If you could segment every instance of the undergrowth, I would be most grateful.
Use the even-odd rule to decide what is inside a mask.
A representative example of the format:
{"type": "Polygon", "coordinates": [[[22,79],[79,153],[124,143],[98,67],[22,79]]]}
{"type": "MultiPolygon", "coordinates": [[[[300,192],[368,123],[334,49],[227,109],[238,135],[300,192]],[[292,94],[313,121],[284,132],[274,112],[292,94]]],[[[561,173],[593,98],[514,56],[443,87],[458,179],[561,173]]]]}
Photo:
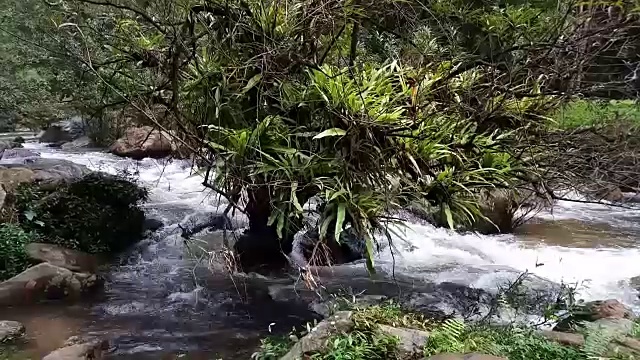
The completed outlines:
{"type": "Polygon", "coordinates": [[[16,206],[20,214],[20,223],[23,228],[40,233],[43,241],[90,253],[112,253],[122,250],[141,236],[144,214],[138,204],[147,198],[146,190],[123,178],[96,173],[88,175],[78,181],[68,185],[61,185],[53,191],[30,184],[20,185],[16,195],[16,206]]]}
{"type": "Polygon", "coordinates": [[[37,238],[34,233],[26,232],[17,225],[5,223],[0,225],[0,280],[5,280],[10,278],[25,270],[29,267],[30,263],[29,259],[25,250],[25,245],[37,238]]]}
{"type": "Polygon", "coordinates": [[[640,125],[640,106],[635,102],[631,100],[578,100],[567,105],[556,112],[554,116],[556,126],[563,129],[572,129],[584,126],[591,126],[606,125],[618,122],[626,122],[633,125],[640,125]]]}
{"type": "Polygon", "coordinates": [[[532,329],[522,329],[515,327],[482,327],[468,326],[458,320],[451,319],[444,322],[438,326],[431,332],[429,340],[424,350],[426,356],[442,353],[458,353],[479,352],[507,358],[511,360],[528,360],[532,359],[547,360],[565,359],[570,360],[586,359],[580,350],[563,346],[545,339],[535,334],[532,329]]]}
{"type": "MultiPolygon", "coordinates": [[[[321,353],[309,354],[308,359],[332,360],[343,359],[397,359],[399,339],[381,333],[378,329],[378,324],[429,331],[430,335],[421,355],[427,357],[443,353],[483,353],[511,360],[578,360],[599,359],[626,360],[635,358],[627,354],[611,351],[609,345],[614,339],[606,336],[595,329],[585,328],[585,345],[579,348],[564,346],[546,339],[538,334],[534,328],[528,327],[506,326],[469,325],[460,320],[450,319],[443,321],[430,320],[421,315],[405,310],[396,303],[390,302],[379,305],[360,307],[352,303],[349,309],[353,311],[354,329],[348,333],[337,334],[330,338],[327,349],[321,353]]],[[[260,350],[254,354],[253,359],[260,360],[280,359],[294,345],[295,339],[305,335],[305,331],[297,334],[292,333],[290,337],[274,337],[263,340],[260,350]]],[[[640,326],[636,325],[632,334],[635,338],[640,335],[640,326]]]]}

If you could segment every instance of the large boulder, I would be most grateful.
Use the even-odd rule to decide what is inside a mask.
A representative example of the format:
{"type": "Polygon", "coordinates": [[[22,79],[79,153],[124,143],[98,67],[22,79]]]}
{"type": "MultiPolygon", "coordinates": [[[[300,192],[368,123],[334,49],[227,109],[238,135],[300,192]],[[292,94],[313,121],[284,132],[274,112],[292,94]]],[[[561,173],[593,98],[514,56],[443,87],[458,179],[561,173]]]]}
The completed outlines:
{"type": "Polygon", "coordinates": [[[109,342],[102,340],[92,340],[92,341],[81,343],[68,342],[65,347],[59,349],[52,352],[43,358],[43,360],[99,360],[104,358],[104,354],[109,347],[109,342]]]}
{"type": "Polygon", "coordinates": [[[62,121],[52,124],[38,135],[39,142],[44,143],[63,143],[72,141],[84,135],[85,135],[85,127],[81,118],[73,118],[71,119],[62,121]]]}
{"type": "Polygon", "coordinates": [[[53,300],[67,298],[77,298],[84,294],[92,292],[101,286],[101,281],[96,275],[81,273],[74,273],[70,270],[47,263],[41,263],[26,270],[10,279],[0,283],[0,305],[10,306],[11,305],[19,305],[33,303],[42,300],[53,300]]]}
{"type": "Polygon", "coordinates": [[[472,228],[474,230],[484,234],[505,233],[511,232],[514,228],[514,216],[519,207],[516,198],[516,194],[507,190],[495,190],[490,192],[486,192],[481,195],[479,200],[481,213],[486,218],[478,218],[472,228]]]}
{"type": "Polygon", "coordinates": [[[87,136],[83,136],[70,142],[65,143],[61,145],[61,148],[65,150],[82,149],[96,147],[93,141],[87,136]]]}
{"type": "Polygon", "coordinates": [[[570,316],[566,317],[557,324],[553,330],[557,331],[571,332],[585,322],[594,322],[603,319],[625,319],[631,321],[636,318],[632,310],[617,300],[613,299],[590,302],[579,308],[572,311],[570,316]]]}
{"type": "Polygon", "coordinates": [[[15,321],[10,321],[4,320],[6,321],[0,321],[0,343],[5,343],[13,341],[22,338],[25,334],[25,329],[24,325],[19,322],[15,321]]]}
{"type": "Polygon", "coordinates": [[[21,148],[16,148],[12,149],[7,149],[3,152],[0,159],[4,162],[16,159],[32,159],[40,157],[40,153],[32,150],[21,148]]]}
{"type": "Polygon", "coordinates": [[[17,188],[20,184],[25,183],[31,183],[35,181],[35,172],[32,170],[24,168],[8,168],[0,165],[0,183],[2,188],[7,192],[11,192],[17,188]]]}
{"type": "Polygon", "coordinates": [[[424,348],[426,345],[429,338],[429,333],[421,330],[398,327],[393,327],[385,325],[378,325],[380,332],[386,335],[394,337],[398,339],[398,354],[401,359],[414,359],[418,355],[422,353],[424,348]]]}
{"type": "Polygon", "coordinates": [[[162,158],[171,155],[177,147],[171,135],[165,132],[153,128],[149,126],[135,127],[127,129],[124,136],[120,138],[110,147],[109,151],[117,156],[127,157],[139,160],[145,158],[162,158]]]}
{"type": "MultiPolygon", "coordinates": [[[[34,182],[55,184],[68,183],[79,179],[92,172],[85,166],[62,159],[36,158],[33,159],[26,159],[21,163],[2,164],[0,167],[0,182],[4,182],[2,172],[7,172],[7,176],[12,176],[14,172],[19,174],[19,183],[26,182],[34,182]],[[2,169],[7,168],[7,170],[2,169]]],[[[12,181],[16,182],[18,178],[12,181]]]]}
{"type": "Polygon", "coordinates": [[[33,260],[44,262],[73,271],[83,271],[92,273],[96,272],[100,262],[96,256],[76,250],[67,249],[57,245],[38,243],[31,243],[26,246],[26,251],[29,257],[33,260]]]}

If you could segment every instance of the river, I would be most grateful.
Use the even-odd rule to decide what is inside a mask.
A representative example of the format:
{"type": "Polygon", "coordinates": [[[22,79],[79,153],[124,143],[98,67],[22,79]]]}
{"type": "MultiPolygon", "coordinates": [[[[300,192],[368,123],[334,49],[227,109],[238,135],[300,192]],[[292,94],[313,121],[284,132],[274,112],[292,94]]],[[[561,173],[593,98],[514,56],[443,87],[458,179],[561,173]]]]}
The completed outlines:
{"type": "MultiPolygon", "coordinates": [[[[26,352],[35,358],[59,347],[70,335],[97,336],[110,339],[113,345],[112,359],[169,359],[178,358],[201,359],[248,359],[262,338],[270,331],[285,333],[291,328],[313,318],[313,314],[304,307],[293,304],[273,302],[264,290],[233,281],[222,271],[198,272],[178,233],[170,230],[191,216],[217,211],[216,200],[202,188],[199,176],[190,174],[191,167],[185,162],[146,159],[138,162],[99,152],[72,152],[47,148],[35,143],[27,143],[26,147],[39,151],[43,157],[66,159],[104,172],[133,174],[150,190],[150,200],[145,205],[147,216],[163,220],[165,230],[145,240],[107,270],[107,286],[104,294],[90,302],[72,305],[40,305],[35,308],[19,308],[0,311],[0,318],[22,321],[27,328],[30,341],[26,352]]],[[[417,279],[462,282],[474,287],[489,289],[525,270],[555,282],[581,282],[580,296],[587,299],[617,298],[638,310],[640,306],[638,294],[628,283],[629,278],[640,275],[640,250],[638,246],[640,210],[613,208],[607,206],[561,202],[549,213],[540,214],[534,223],[524,227],[514,235],[496,235],[460,234],[426,225],[407,223],[397,241],[399,252],[392,255],[388,248],[378,255],[377,264],[389,271],[394,264],[395,271],[417,279]],[[484,270],[470,273],[470,267],[484,270]]]]}

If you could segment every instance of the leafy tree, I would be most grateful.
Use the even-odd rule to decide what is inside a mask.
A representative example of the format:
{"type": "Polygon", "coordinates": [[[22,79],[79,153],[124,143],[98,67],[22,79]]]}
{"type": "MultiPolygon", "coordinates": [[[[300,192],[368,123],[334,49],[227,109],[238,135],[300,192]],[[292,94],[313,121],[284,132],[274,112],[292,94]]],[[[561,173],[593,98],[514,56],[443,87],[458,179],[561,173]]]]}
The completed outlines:
{"type": "MultiPolygon", "coordinates": [[[[99,101],[83,98],[76,93],[74,99],[88,108],[127,107],[145,116],[144,122],[175,133],[181,143],[198,156],[207,169],[204,184],[230,202],[227,211],[242,211],[250,218],[249,236],[262,239],[275,252],[291,252],[295,234],[303,227],[308,202],[320,218],[314,226],[320,243],[330,259],[339,260],[339,244],[346,230],[363,244],[369,268],[373,270],[373,253],[380,234],[390,237],[387,226],[390,214],[409,206],[418,207],[438,222],[453,228],[469,225],[484,217],[479,201],[485,193],[500,189],[514,190],[523,185],[542,182],[534,159],[541,147],[532,146],[522,149],[523,139],[546,123],[546,115],[565,99],[561,84],[573,75],[556,71],[555,53],[570,47],[579,12],[573,3],[544,0],[415,1],[257,0],[182,0],[178,1],[66,0],[50,6],[60,39],[65,39],[64,54],[74,59],[76,80],[88,72],[90,95],[100,94],[99,101]]],[[[575,62],[590,56],[580,53],[575,62]]]]}

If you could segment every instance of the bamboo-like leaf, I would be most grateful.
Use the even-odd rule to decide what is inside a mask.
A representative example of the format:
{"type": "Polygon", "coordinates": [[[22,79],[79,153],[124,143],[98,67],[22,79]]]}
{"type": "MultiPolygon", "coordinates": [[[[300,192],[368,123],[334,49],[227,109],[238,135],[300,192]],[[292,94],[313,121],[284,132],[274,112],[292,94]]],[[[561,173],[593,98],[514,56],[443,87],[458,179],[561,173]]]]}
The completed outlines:
{"type": "Polygon", "coordinates": [[[335,218],[335,215],[333,214],[328,217],[324,219],[320,227],[320,239],[323,240],[326,238],[326,235],[329,227],[331,223],[335,218]]]}
{"type": "Polygon", "coordinates": [[[344,136],[346,133],[346,131],[342,129],[338,128],[331,128],[320,133],[313,137],[314,140],[319,139],[326,137],[337,136],[344,136]]]}
{"type": "Polygon", "coordinates": [[[254,87],[260,82],[262,78],[262,74],[257,74],[250,79],[247,84],[242,90],[240,93],[240,95],[244,95],[245,94],[254,87]]]}
{"type": "Polygon", "coordinates": [[[284,223],[285,217],[283,213],[280,213],[279,217],[278,218],[278,222],[277,226],[276,231],[278,238],[282,239],[283,237],[283,233],[284,223]]]}
{"type": "Polygon", "coordinates": [[[374,265],[374,252],[373,248],[374,248],[373,240],[368,232],[363,235],[365,236],[366,254],[366,265],[368,270],[370,274],[374,274],[376,273],[374,265]]]}
{"type": "Polygon", "coordinates": [[[453,231],[454,228],[454,224],[451,210],[448,204],[444,204],[443,207],[447,221],[447,222],[449,226],[453,231]]]}
{"type": "Polygon", "coordinates": [[[340,241],[340,234],[342,233],[343,229],[343,224],[345,219],[345,215],[346,207],[344,203],[340,203],[338,206],[336,219],[336,223],[334,231],[334,237],[335,241],[339,243],[340,241]]]}
{"type": "Polygon", "coordinates": [[[291,188],[291,201],[293,202],[294,206],[298,212],[302,213],[303,211],[303,209],[301,205],[298,200],[296,193],[298,184],[297,182],[293,182],[291,188]]]}

